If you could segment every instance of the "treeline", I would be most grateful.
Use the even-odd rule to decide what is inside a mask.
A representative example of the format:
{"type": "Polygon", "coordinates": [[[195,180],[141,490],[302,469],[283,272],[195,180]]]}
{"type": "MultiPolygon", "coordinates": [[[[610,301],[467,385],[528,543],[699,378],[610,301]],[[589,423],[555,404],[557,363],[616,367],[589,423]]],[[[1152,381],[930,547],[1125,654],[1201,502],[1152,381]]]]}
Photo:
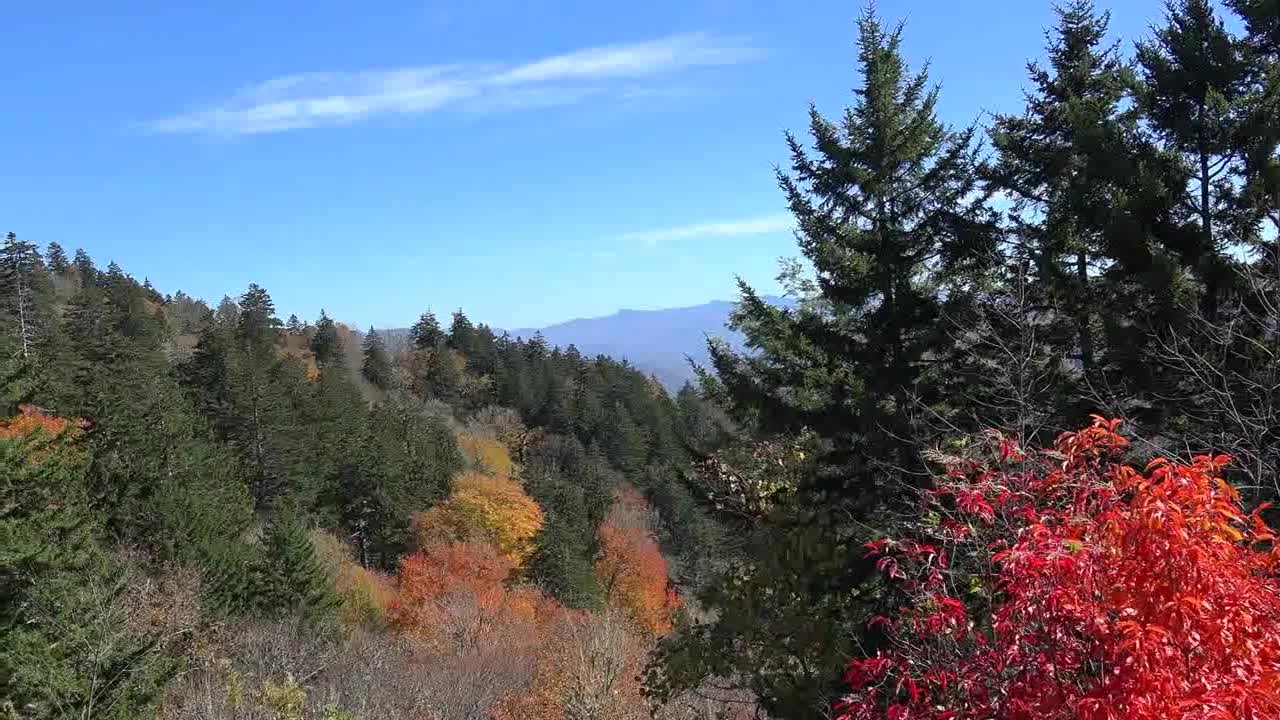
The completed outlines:
{"type": "MultiPolygon", "coordinates": [[[[920,495],[940,474],[983,465],[956,463],[983,445],[978,432],[997,427],[1020,448],[1051,447],[1057,434],[1088,426],[1091,413],[1122,420],[1135,458],[1228,452],[1236,460],[1219,470],[1241,490],[1247,506],[1280,496],[1279,430],[1280,222],[1280,5],[1255,0],[1173,0],[1134,49],[1108,40],[1108,14],[1085,0],[1060,5],[1043,61],[1029,63],[1025,108],[978,125],[951,128],[937,118],[939,88],[902,58],[902,28],[866,13],[858,24],[858,79],[850,108],[834,118],[811,108],[808,139],[786,135],[791,160],[777,178],[794,218],[802,261],[784,265],[782,276],[796,307],[773,307],[745,284],[734,323],[749,341],[746,355],[715,343],[703,390],[743,431],[700,461],[697,474],[724,520],[746,539],[745,554],[704,587],[698,600],[715,615],[668,638],[649,680],[660,695],[717,677],[754,691],[773,716],[798,718],[834,714],[850,658],[874,660],[886,641],[881,616],[931,612],[883,581],[884,557],[866,558],[865,543],[896,537],[931,537],[948,515],[919,515],[920,495]]],[[[912,684],[912,695],[861,674],[856,717],[915,717],[942,711],[943,689],[912,684]]],[[[974,575],[971,593],[951,587],[989,623],[994,597],[974,575]]],[[[990,497],[962,495],[970,521],[990,497]]]]}
{"type": "MultiPolygon", "coordinates": [[[[333,684],[343,653],[401,653],[376,686],[366,680],[358,709],[330,683],[333,719],[345,712],[436,712],[442,717],[478,717],[529,698],[536,669],[562,664],[540,707],[554,708],[568,684],[562,653],[607,640],[628,648],[633,679],[653,636],[668,631],[679,603],[667,575],[704,569],[721,537],[681,480],[690,452],[682,439],[686,417],[658,383],[622,362],[501,335],[456,311],[445,328],[426,312],[394,350],[376,330],[358,334],[321,312],[315,323],[279,319],[267,290],[255,285],[213,308],[180,292],[167,296],[113,264],[100,271],[82,249],[70,259],[56,242],[44,251],[10,232],[1,257],[6,308],[0,329],[3,387],[0,456],[4,464],[0,606],[0,712],[15,717],[137,717],[159,708],[183,718],[195,691],[218,697],[218,713],[241,718],[295,704],[298,718],[319,713],[320,699],[304,678],[305,642],[332,639],[310,650],[333,661],[311,676],[333,684]],[[419,690],[393,691],[411,666],[434,663],[453,672],[477,663],[467,694],[437,708],[424,689],[460,681],[419,675],[419,690]],[[479,672],[485,661],[508,660],[502,679],[479,672]],[[634,486],[647,495],[614,507],[634,486]],[[653,539],[660,538],[675,566],[671,571],[653,539]],[[416,638],[414,649],[395,649],[396,638],[416,638]],[[388,696],[369,706],[374,689],[388,696]],[[353,626],[368,633],[350,641],[353,626]]],[[[631,682],[633,712],[647,708],[631,682]]]]}

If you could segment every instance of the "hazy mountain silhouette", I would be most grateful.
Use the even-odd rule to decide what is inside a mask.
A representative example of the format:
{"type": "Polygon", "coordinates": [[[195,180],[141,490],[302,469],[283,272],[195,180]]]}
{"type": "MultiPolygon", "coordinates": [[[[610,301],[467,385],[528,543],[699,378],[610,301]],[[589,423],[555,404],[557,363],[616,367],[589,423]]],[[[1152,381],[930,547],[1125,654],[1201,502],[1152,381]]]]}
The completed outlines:
{"type": "MultiPolygon", "coordinates": [[[[701,365],[708,365],[707,338],[711,336],[725,338],[736,350],[743,347],[742,337],[725,326],[735,303],[730,301],[713,301],[701,305],[653,310],[623,310],[607,316],[575,319],[539,328],[527,328],[508,330],[511,335],[527,338],[540,331],[550,344],[564,347],[572,343],[586,356],[601,354],[628,361],[639,369],[654,375],[669,389],[675,390],[694,376],[688,358],[701,365]]],[[[769,297],[767,301],[781,305],[790,304],[784,298],[769,297]]]]}

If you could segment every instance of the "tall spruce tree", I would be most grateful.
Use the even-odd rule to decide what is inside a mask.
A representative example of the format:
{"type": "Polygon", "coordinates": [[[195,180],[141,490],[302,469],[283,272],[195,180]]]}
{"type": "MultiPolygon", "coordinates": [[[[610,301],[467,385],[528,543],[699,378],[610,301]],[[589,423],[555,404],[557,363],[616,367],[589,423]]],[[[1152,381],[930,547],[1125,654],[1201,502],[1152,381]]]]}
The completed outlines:
{"type": "Polygon", "coordinates": [[[270,607],[278,612],[298,613],[310,620],[321,621],[327,618],[337,606],[338,602],[327,570],[318,557],[307,528],[300,516],[294,510],[281,510],[269,527],[264,542],[264,589],[270,607]]]}
{"type": "Polygon", "coordinates": [[[92,260],[85,250],[81,248],[77,248],[75,252],[72,264],[76,270],[81,287],[94,283],[96,279],[97,272],[94,264],[92,260]]]}
{"type": "MultiPolygon", "coordinates": [[[[1247,100],[1248,114],[1241,135],[1248,148],[1245,170],[1248,180],[1245,195],[1269,222],[1271,232],[1264,236],[1272,238],[1280,231],[1280,122],[1280,5],[1272,0],[1228,0],[1228,4],[1244,21],[1247,32],[1245,51],[1254,82],[1247,100]]],[[[1263,247],[1262,254],[1275,254],[1275,247],[1263,247]]]]}
{"type": "Polygon", "coordinates": [[[1158,326],[1171,321],[1180,299],[1194,295],[1179,278],[1177,258],[1164,245],[1169,185],[1184,182],[1175,165],[1154,147],[1139,127],[1137,113],[1128,103],[1133,73],[1114,45],[1104,45],[1110,14],[1097,12],[1089,0],[1077,0],[1057,9],[1058,23],[1048,34],[1047,65],[1029,63],[1031,86],[1022,115],[998,115],[990,134],[998,154],[989,176],[993,187],[1010,198],[1008,241],[994,288],[973,306],[974,314],[957,318],[957,333],[973,342],[957,342],[958,365],[970,365],[975,372],[946,371],[958,383],[966,413],[984,414],[983,423],[1013,422],[1010,412],[1026,421],[1028,411],[1041,417],[1035,424],[1049,433],[1076,426],[1099,408],[1094,387],[1123,388],[1122,404],[1152,388],[1151,342],[1158,326]],[[1051,393],[1041,382],[1034,392],[1024,385],[1008,396],[1009,353],[1014,344],[1034,336],[1034,342],[1020,345],[1014,356],[1038,366],[1037,377],[1055,376],[1051,393]],[[994,338],[974,331],[978,327],[1002,330],[994,338]],[[1027,408],[1030,391],[1039,407],[1027,408]],[[1126,308],[1125,312],[1100,312],[1102,308],[1126,308]]]}
{"type": "Polygon", "coordinates": [[[828,474],[814,487],[866,510],[919,466],[913,450],[911,416],[940,399],[926,381],[924,370],[939,346],[941,286],[962,287],[963,271],[990,256],[996,233],[978,178],[979,150],[973,127],[953,132],[936,119],[938,89],[931,85],[926,71],[910,72],[901,54],[901,27],[889,29],[870,11],[858,21],[860,82],[854,105],[836,122],[810,109],[814,154],[788,132],[793,171],[777,175],[796,222],[800,249],[816,272],[816,291],[794,310],[773,306],[742,282],[742,300],[732,319],[755,353],[737,355],[721,343],[710,343],[711,356],[735,415],[768,431],[810,428],[832,443],[828,474]]]}
{"type": "Polygon", "coordinates": [[[859,83],[853,105],[835,122],[810,109],[813,151],[788,132],[792,172],[778,172],[778,180],[795,218],[800,249],[816,275],[794,308],[774,306],[741,281],[742,300],[732,319],[752,351],[741,355],[714,341],[709,348],[718,379],[707,378],[707,391],[723,400],[733,419],[762,434],[814,431],[825,446],[817,469],[793,501],[770,516],[767,526],[747,530],[746,559],[709,582],[700,597],[717,618],[664,645],[665,669],[655,688],[692,687],[699,677],[746,674],[768,712],[779,717],[809,717],[824,710],[837,695],[841,672],[872,611],[874,572],[856,549],[885,519],[885,508],[910,499],[908,488],[926,478],[919,452],[924,425],[916,420],[946,400],[929,368],[941,358],[946,334],[942,319],[945,302],[958,302],[995,250],[995,222],[980,180],[977,129],[950,130],[936,116],[938,93],[925,71],[911,72],[902,56],[902,27],[887,27],[869,10],[858,22],[859,83]]]}
{"type": "Polygon", "coordinates": [[[422,314],[418,320],[409,330],[409,335],[414,348],[420,350],[428,350],[434,348],[443,337],[441,328],[434,314],[429,310],[422,314]]]}
{"type": "Polygon", "coordinates": [[[467,353],[473,346],[475,331],[475,327],[462,310],[460,309],[453,313],[448,335],[448,345],[454,349],[467,353]]]}
{"type": "Polygon", "coordinates": [[[1253,241],[1258,231],[1257,211],[1242,197],[1241,186],[1248,143],[1241,136],[1247,126],[1247,100],[1251,77],[1244,46],[1226,27],[1212,0],[1171,0],[1167,3],[1165,24],[1156,29],[1154,39],[1138,43],[1136,56],[1143,77],[1136,96],[1144,118],[1170,152],[1182,159],[1188,180],[1182,200],[1174,206],[1185,222],[1178,235],[1166,239],[1203,284],[1202,309],[1212,322],[1234,276],[1227,253],[1253,241]]]}
{"type": "Polygon", "coordinates": [[[305,397],[305,381],[300,366],[279,356],[276,344],[279,324],[273,302],[266,290],[252,283],[238,302],[234,348],[229,355],[227,377],[233,412],[231,423],[231,441],[242,459],[247,479],[259,510],[267,509],[284,496],[302,490],[299,486],[308,475],[305,470],[306,452],[305,435],[298,409],[301,399],[305,397]]]}
{"type": "Polygon", "coordinates": [[[1013,198],[1011,217],[1019,255],[1029,261],[1047,303],[1069,309],[1073,328],[1062,354],[1073,355],[1087,375],[1096,367],[1097,332],[1094,317],[1098,307],[1092,276],[1109,261],[1106,232],[1111,224],[1108,216],[1120,192],[1116,154],[1124,155],[1126,134],[1132,130],[1132,117],[1121,112],[1129,85],[1128,70],[1115,45],[1104,46],[1110,14],[1098,14],[1090,0],[1077,0],[1057,8],[1058,24],[1049,36],[1048,67],[1028,64],[1033,90],[1028,94],[1025,114],[997,116],[991,135],[998,155],[992,181],[1013,198]]]}
{"type": "Polygon", "coordinates": [[[64,274],[69,270],[71,266],[65,251],[60,244],[55,241],[48,244],[46,255],[48,269],[52,272],[59,275],[64,274]]]}
{"type": "Polygon", "coordinates": [[[5,333],[23,359],[33,359],[37,353],[41,338],[46,329],[47,318],[43,317],[41,304],[42,287],[47,284],[43,261],[36,246],[31,242],[19,239],[15,233],[9,232],[6,236],[0,260],[0,280],[2,287],[5,315],[5,333]]]}
{"type": "Polygon", "coordinates": [[[392,368],[390,359],[381,336],[374,327],[370,327],[363,344],[363,362],[361,370],[363,377],[376,387],[385,390],[390,386],[392,375],[392,368]]]}
{"type": "Polygon", "coordinates": [[[317,364],[324,365],[333,362],[341,356],[342,352],[341,344],[336,325],[323,309],[315,326],[315,331],[311,339],[311,349],[315,355],[317,364]]]}

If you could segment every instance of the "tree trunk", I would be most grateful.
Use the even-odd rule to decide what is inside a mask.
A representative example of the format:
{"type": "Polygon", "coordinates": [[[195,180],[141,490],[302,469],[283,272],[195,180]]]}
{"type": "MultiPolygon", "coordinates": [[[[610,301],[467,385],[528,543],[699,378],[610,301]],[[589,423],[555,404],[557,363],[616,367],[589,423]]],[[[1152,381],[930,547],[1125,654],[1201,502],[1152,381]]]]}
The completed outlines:
{"type": "Polygon", "coordinates": [[[1080,348],[1080,354],[1083,370],[1086,374],[1090,373],[1094,366],[1094,345],[1091,327],[1091,297],[1089,281],[1087,271],[1087,255],[1084,251],[1077,252],[1076,271],[1079,288],[1077,319],[1080,348]]]}

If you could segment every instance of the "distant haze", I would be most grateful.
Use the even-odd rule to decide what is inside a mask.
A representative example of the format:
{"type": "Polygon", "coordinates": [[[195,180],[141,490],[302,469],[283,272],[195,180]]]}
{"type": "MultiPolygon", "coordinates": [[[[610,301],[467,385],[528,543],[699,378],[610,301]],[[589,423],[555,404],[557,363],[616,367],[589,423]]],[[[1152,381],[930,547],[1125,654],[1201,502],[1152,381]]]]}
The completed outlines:
{"type": "MultiPolygon", "coordinates": [[[[723,338],[735,351],[745,348],[744,337],[726,327],[736,301],[717,300],[700,305],[652,310],[622,310],[607,316],[574,319],[540,328],[492,329],[498,335],[505,333],[527,339],[540,332],[551,346],[566,347],[573,343],[586,358],[602,354],[618,360],[625,360],[641,371],[656,376],[672,393],[696,376],[690,361],[703,367],[710,364],[706,341],[712,337],[723,338]]],[[[408,339],[408,328],[379,329],[393,349],[408,339]]],[[[780,297],[764,296],[765,301],[777,306],[790,306],[792,301],[780,297]]],[[[441,316],[441,323],[447,328],[449,318],[441,316]]],[[[473,322],[484,323],[484,318],[472,317],[473,322]]]]}
{"type": "MultiPolygon", "coordinates": [[[[669,389],[673,391],[695,376],[689,360],[700,365],[708,365],[707,338],[722,337],[735,349],[743,349],[743,337],[726,326],[736,302],[718,300],[695,306],[652,310],[625,310],[603,317],[575,319],[541,328],[527,328],[508,330],[511,335],[527,338],[540,331],[550,344],[564,347],[572,343],[585,355],[605,354],[617,359],[625,359],[637,368],[654,375],[669,389]]],[[[766,301],[776,304],[786,304],[785,299],[770,297],[766,301]]]]}

